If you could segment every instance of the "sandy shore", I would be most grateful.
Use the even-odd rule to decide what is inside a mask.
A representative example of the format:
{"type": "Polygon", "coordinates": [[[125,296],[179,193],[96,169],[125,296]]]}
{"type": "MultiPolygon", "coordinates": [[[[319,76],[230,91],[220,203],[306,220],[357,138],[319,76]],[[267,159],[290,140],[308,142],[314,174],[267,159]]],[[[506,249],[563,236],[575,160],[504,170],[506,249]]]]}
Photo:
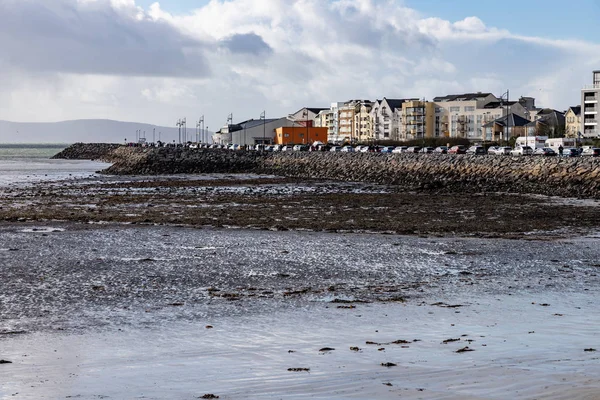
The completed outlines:
{"type": "Polygon", "coordinates": [[[0,283],[0,358],[13,363],[0,364],[0,397],[30,399],[97,398],[196,399],[210,393],[222,399],[394,399],[594,399],[600,396],[600,362],[596,349],[600,350],[597,309],[599,238],[594,235],[569,239],[524,240],[327,233],[310,232],[184,228],[164,226],[100,225],[19,223],[0,225],[0,262],[3,279],[0,283]],[[456,352],[467,347],[473,351],[456,352]]]}
{"type": "Polygon", "coordinates": [[[422,304],[392,305],[373,304],[359,305],[353,309],[339,309],[319,304],[289,312],[278,312],[248,317],[222,317],[172,324],[150,329],[142,326],[82,334],[37,333],[2,339],[2,356],[12,360],[13,364],[0,365],[3,377],[0,389],[1,398],[43,399],[76,398],[95,398],[194,399],[210,393],[222,399],[396,399],[596,399],[600,393],[600,366],[597,353],[584,350],[598,344],[597,326],[600,320],[596,305],[597,292],[565,296],[558,294],[484,297],[447,299],[467,304],[459,310],[422,304]],[[466,347],[474,351],[459,353],[455,352],[466,347]],[[548,302],[546,308],[533,300],[548,302]],[[309,369],[297,373],[289,368],[309,369]],[[407,344],[392,344],[400,339],[407,344]],[[336,350],[319,351],[326,347],[336,350]]]}

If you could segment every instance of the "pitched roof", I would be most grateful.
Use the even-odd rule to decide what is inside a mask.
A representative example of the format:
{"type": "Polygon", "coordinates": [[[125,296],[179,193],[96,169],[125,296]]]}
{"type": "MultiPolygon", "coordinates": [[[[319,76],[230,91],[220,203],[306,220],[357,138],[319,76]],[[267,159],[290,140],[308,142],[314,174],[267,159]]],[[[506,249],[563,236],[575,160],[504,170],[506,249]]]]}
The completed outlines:
{"type": "Polygon", "coordinates": [[[432,100],[435,102],[450,101],[467,101],[476,100],[481,98],[485,98],[494,94],[490,93],[483,93],[479,92],[477,93],[469,93],[449,95],[440,97],[436,97],[432,100]]]}
{"type": "Polygon", "coordinates": [[[569,107],[569,110],[572,110],[575,115],[578,116],[581,114],[581,106],[573,106],[569,107]]]}
{"type": "Polygon", "coordinates": [[[402,99],[388,99],[384,97],[383,101],[381,102],[386,101],[390,108],[394,110],[396,109],[400,109],[402,108],[402,104],[408,101],[416,101],[420,100],[416,98],[402,99]]]}
{"type": "Polygon", "coordinates": [[[329,108],[323,108],[307,107],[306,109],[314,113],[314,114],[318,114],[320,112],[324,110],[329,110],[329,108]]]}
{"type": "Polygon", "coordinates": [[[257,126],[262,126],[263,124],[267,124],[278,120],[281,118],[276,118],[274,119],[264,119],[266,120],[260,119],[252,119],[238,123],[239,124],[230,125],[230,128],[229,128],[231,132],[240,130],[253,128],[257,126]]]}
{"type": "MultiPolygon", "coordinates": [[[[518,127],[527,126],[530,122],[530,121],[514,113],[510,113],[508,116],[508,127],[518,127]]],[[[495,124],[502,126],[506,126],[507,122],[507,116],[501,117],[482,126],[489,127],[495,124]]]]}
{"type": "Polygon", "coordinates": [[[492,108],[506,107],[507,103],[509,106],[513,106],[515,104],[519,103],[518,101],[500,102],[493,101],[493,102],[488,103],[483,107],[485,108],[489,108],[494,109],[492,108]]]}

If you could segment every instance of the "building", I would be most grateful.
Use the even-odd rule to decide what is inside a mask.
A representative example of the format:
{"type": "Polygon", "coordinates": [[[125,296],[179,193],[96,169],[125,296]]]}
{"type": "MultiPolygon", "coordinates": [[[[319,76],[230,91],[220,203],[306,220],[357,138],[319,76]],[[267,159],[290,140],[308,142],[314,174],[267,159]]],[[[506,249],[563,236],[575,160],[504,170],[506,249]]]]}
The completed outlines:
{"type": "Polygon", "coordinates": [[[439,137],[445,137],[475,139],[482,139],[483,133],[483,126],[487,123],[495,120],[507,114],[505,108],[498,98],[490,93],[476,92],[478,93],[471,93],[457,94],[434,98],[435,107],[435,121],[436,127],[434,131],[434,136],[439,137]]]}
{"type": "Polygon", "coordinates": [[[260,119],[256,120],[252,119],[236,124],[228,124],[224,126],[213,135],[213,143],[222,144],[227,144],[231,143],[243,145],[270,144],[274,142],[276,129],[281,127],[298,126],[295,122],[287,118],[278,118],[274,119],[260,119]]]}
{"type": "Polygon", "coordinates": [[[355,130],[357,134],[357,140],[362,143],[367,143],[373,141],[373,125],[371,117],[371,112],[374,103],[370,101],[362,101],[355,110],[354,122],[355,130]]]}
{"type": "Polygon", "coordinates": [[[592,85],[583,88],[582,90],[581,111],[583,115],[581,128],[582,136],[586,138],[596,138],[600,137],[600,129],[599,125],[600,119],[598,112],[600,109],[599,105],[600,99],[600,69],[593,72],[592,85]]]}
{"type": "Polygon", "coordinates": [[[581,136],[581,106],[573,106],[568,109],[565,115],[565,122],[566,126],[565,131],[565,136],[572,138],[577,138],[581,136]]]}
{"type": "Polygon", "coordinates": [[[402,106],[406,101],[418,101],[420,100],[415,98],[407,99],[388,99],[384,97],[382,100],[376,100],[372,105],[370,116],[372,127],[372,131],[371,136],[373,141],[390,140],[398,142],[401,138],[402,106]]]}
{"type": "Polygon", "coordinates": [[[566,124],[565,123],[565,114],[556,110],[548,108],[543,109],[539,110],[534,120],[529,123],[529,133],[538,136],[547,136],[550,138],[565,137],[566,124]]]}
{"type": "Polygon", "coordinates": [[[403,140],[410,140],[428,138],[434,137],[435,131],[435,103],[416,100],[402,102],[401,126],[400,131],[400,138],[403,140]]]}
{"type": "Polygon", "coordinates": [[[305,126],[314,126],[315,120],[319,114],[323,111],[328,110],[327,108],[304,107],[294,113],[289,115],[289,119],[295,122],[300,125],[305,126]]]}
{"type": "Polygon", "coordinates": [[[484,124],[483,127],[485,140],[500,143],[507,142],[511,137],[532,136],[528,129],[531,121],[517,114],[511,113],[506,116],[506,115],[484,124]]]}
{"type": "Polygon", "coordinates": [[[330,137],[330,141],[338,143],[342,143],[346,142],[353,143],[360,141],[371,131],[370,112],[373,103],[368,100],[349,100],[338,107],[338,131],[336,137],[330,137]]]}
{"type": "Polygon", "coordinates": [[[275,134],[274,143],[283,145],[292,144],[305,144],[310,145],[318,141],[318,142],[327,143],[328,136],[327,138],[328,129],[325,127],[316,127],[295,126],[291,127],[280,127],[275,130],[275,134]]]}

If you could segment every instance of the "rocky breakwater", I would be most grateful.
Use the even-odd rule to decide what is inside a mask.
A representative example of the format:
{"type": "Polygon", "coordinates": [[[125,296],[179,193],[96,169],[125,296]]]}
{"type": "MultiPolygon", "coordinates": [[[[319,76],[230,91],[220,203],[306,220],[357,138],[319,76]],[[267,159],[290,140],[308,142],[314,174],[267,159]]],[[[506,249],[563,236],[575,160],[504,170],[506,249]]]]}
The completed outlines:
{"type": "Polygon", "coordinates": [[[121,147],[112,152],[113,165],[101,172],[108,174],[119,175],[150,175],[190,173],[234,173],[255,172],[259,170],[259,166],[263,161],[263,157],[259,152],[231,151],[220,149],[157,148],[145,148],[121,147]]]}
{"type": "Polygon", "coordinates": [[[435,192],[501,192],[524,193],[600,199],[600,159],[586,158],[478,156],[462,155],[302,152],[267,153],[205,149],[165,148],[135,148],[121,147],[111,153],[113,165],[102,172],[109,174],[124,175],[149,175],[191,173],[258,173],[292,177],[398,185],[408,190],[427,190],[435,192]]]}
{"type": "Polygon", "coordinates": [[[121,147],[119,144],[99,143],[75,143],[52,157],[54,159],[64,159],[87,160],[112,161],[112,155],[113,151],[121,147]]]}
{"type": "Polygon", "coordinates": [[[600,159],[588,158],[528,157],[477,156],[465,155],[350,153],[277,153],[271,154],[263,160],[260,172],[294,177],[366,182],[399,185],[410,190],[415,190],[528,193],[569,197],[600,198],[600,159]]]}

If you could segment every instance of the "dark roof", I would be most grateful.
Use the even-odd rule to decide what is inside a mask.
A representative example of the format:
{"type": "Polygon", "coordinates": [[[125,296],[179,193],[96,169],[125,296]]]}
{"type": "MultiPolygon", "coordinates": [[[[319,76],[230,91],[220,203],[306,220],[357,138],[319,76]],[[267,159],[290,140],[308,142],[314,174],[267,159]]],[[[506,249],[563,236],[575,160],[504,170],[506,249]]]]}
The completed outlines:
{"type": "Polygon", "coordinates": [[[568,108],[573,111],[573,113],[577,116],[581,114],[581,106],[572,106],[568,108]]]}
{"type": "Polygon", "coordinates": [[[480,93],[469,93],[449,95],[440,97],[436,97],[432,100],[435,102],[450,101],[462,100],[464,101],[475,100],[479,98],[484,98],[493,94],[491,93],[484,93],[478,92],[480,93]]]}
{"type": "Polygon", "coordinates": [[[486,108],[492,108],[490,109],[501,107],[501,106],[506,107],[507,103],[510,107],[511,106],[520,102],[516,101],[509,101],[508,103],[506,102],[494,102],[496,101],[488,103],[483,107],[486,108]]]}
{"type": "Polygon", "coordinates": [[[553,109],[547,108],[543,108],[545,109],[541,109],[538,113],[538,115],[547,115],[556,113],[557,114],[563,115],[565,114],[561,112],[553,109]]]}
{"type": "Polygon", "coordinates": [[[400,109],[402,108],[402,104],[408,101],[416,101],[420,100],[416,98],[404,99],[389,99],[385,98],[381,101],[385,100],[387,102],[391,109],[395,110],[396,109],[400,109]]]}
{"type": "Polygon", "coordinates": [[[314,113],[314,114],[318,114],[320,112],[324,110],[329,110],[329,108],[319,108],[307,107],[306,109],[314,113]]]}
{"type": "MultiPolygon", "coordinates": [[[[527,126],[530,122],[530,121],[514,113],[510,113],[508,116],[508,127],[518,127],[527,126]]],[[[489,127],[495,124],[503,126],[506,126],[507,122],[507,116],[502,117],[497,119],[482,126],[489,127]]]]}

